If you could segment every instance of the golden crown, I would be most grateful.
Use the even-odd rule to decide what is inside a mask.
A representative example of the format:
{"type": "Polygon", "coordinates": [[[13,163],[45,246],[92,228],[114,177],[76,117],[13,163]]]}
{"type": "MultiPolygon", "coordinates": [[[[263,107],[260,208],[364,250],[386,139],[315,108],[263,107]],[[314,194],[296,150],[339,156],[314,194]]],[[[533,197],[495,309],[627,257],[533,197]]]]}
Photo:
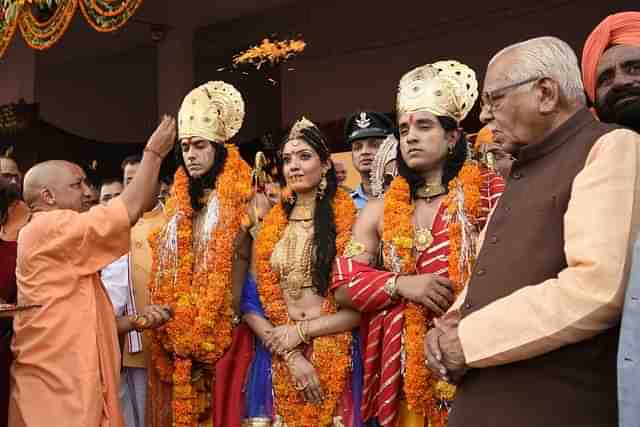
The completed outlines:
{"type": "Polygon", "coordinates": [[[303,116],[302,118],[295,122],[290,131],[287,139],[290,140],[298,139],[302,138],[302,130],[307,128],[316,127],[316,125],[312,122],[303,116]]]}
{"type": "Polygon", "coordinates": [[[241,128],[245,113],[245,106],[242,96],[238,90],[230,84],[220,81],[211,81],[200,86],[191,91],[184,99],[178,115],[178,135],[179,139],[194,137],[200,137],[214,142],[223,143],[229,141],[241,128]]]}
{"type": "Polygon", "coordinates": [[[404,75],[399,82],[397,101],[397,108],[398,114],[410,113],[420,111],[427,111],[437,116],[445,116],[450,117],[459,122],[463,120],[472,108],[478,97],[478,84],[475,72],[466,65],[454,60],[447,60],[421,66],[414,69],[404,75]]]}

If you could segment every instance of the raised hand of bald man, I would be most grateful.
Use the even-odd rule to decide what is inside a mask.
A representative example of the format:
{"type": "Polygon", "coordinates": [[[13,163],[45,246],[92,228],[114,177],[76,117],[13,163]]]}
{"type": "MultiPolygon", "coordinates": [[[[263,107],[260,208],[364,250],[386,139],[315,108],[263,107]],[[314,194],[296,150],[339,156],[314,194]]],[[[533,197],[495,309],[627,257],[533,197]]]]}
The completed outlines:
{"type": "Polygon", "coordinates": [[[157,202],[156,192],[159,172],[162,161],[172,149],[174,145],[176,136],[176,123],[174,118],[165,115],[160,123],[150,138],[146,145],[141,163],[134,179],[126,187],[120,197],[125,203],[128,213],[129,218],[131,225],[135,224],[142,214],[147,211],[152,209],[157,202]]]}

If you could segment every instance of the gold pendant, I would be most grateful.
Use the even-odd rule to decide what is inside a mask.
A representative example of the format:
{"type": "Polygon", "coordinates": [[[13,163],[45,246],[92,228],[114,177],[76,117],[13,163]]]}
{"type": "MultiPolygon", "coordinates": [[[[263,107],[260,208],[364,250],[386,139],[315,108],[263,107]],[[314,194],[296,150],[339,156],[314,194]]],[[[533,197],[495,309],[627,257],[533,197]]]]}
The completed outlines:
{"type": "Polygon", "coordinates": [[[414,246],[418,252],[422,252],[431,246],[434,239],[430,229],[426,228],[420,228],[415,231],[414,242],[414,246]]]}
{"type": "Polygon", "coordinates": [[[302,295],[302,286],[304,279],[304,274],[298,271],[291,271],[287,276],[285,282],[285,286],[287,294],[294,300],[300,299],[302,295]]]}

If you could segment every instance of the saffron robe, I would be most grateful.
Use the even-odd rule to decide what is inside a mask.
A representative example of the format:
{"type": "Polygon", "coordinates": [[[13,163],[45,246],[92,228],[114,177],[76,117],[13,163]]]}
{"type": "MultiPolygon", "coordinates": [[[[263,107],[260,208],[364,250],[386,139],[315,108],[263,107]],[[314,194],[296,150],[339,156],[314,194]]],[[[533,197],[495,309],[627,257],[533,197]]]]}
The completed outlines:
{"type": "Polygon", "coordinates": [[[122,427],[123,423],[118,396],[120,361],[120,353],[115,318],[109,298],[99,278],[99,271],[128,251],[130,223],[126,207],[119,197],[104,206],[97,206],[85,213],[63,210],[36,213],[19,234],[16,272],[19,304],[37,304],[43,307],[18,313],[14,319],[15,336],[12,345],[15,360],[11,372],[11,395],[9,409],[9,424],[13,427],[49,427],[61,422],[65,427],[122,427]]]}

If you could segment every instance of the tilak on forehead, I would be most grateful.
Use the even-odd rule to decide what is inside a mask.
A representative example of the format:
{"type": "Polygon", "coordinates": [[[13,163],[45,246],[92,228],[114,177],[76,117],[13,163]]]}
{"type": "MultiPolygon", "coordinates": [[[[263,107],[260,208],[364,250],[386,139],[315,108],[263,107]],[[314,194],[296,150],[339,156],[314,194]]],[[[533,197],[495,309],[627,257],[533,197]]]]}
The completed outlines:
{"type": "Polygon", "coordinates": [[[179,140],[187,139],[191,143],[193,138],[199,137],[217,143],[227,143],[240,129],[243,122],[245,111],[244,101],[239,91],[230,84],[220,81],[211,81],[200,86],[191,91],[184,99],[178,114],[178,136],[179,140]]]}
{"type": "Polygon", "coordinates": [[[472,108],[478,97],[478,84],[475,72],[467,66],[454,60],[447,60],[421,66],[414,69],[404,75],[399,82],[397,98],[397,110],[399,116],[408,114],[409,124],[414,123],[415,119],[414,113],[421,111],[426,111],[438,116],[450,117],[459,123],[464,119],[472,108]]]}

